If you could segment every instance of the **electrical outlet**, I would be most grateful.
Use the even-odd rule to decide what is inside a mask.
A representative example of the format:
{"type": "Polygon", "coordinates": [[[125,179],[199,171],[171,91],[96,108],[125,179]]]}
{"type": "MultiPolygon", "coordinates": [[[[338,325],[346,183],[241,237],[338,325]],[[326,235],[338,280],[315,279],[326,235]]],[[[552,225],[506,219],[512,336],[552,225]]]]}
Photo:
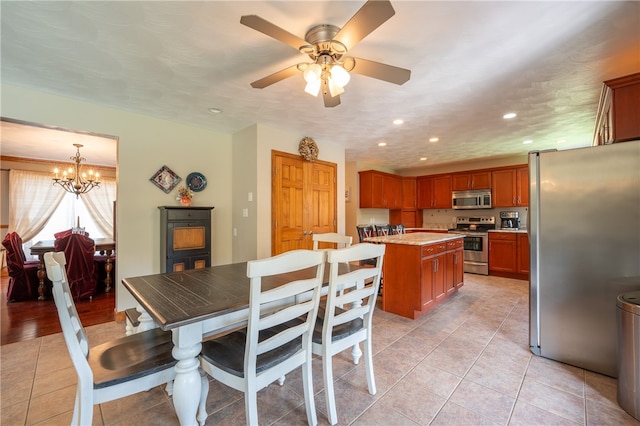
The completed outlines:
{"type": "Polygon", "coordinates": [[[243,208],[245,209],[242,209],[242,217],[249,217],[248,209],[247,208],[243,208]]]}

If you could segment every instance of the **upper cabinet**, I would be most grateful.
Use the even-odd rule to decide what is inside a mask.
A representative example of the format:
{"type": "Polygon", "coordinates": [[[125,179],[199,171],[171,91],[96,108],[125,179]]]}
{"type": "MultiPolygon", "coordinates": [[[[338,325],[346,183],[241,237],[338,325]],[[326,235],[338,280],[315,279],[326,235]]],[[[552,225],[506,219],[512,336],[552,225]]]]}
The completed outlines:
{"type": "Polygon", "coordinates": [[[360,184],[359,182],[360,192],[360,208],[375,208],[400,209],[402,202],[402,183],[400,177],[386,173],[373,170],[359,171],[360,184]]]}
{"type": "Polygon", "coordinates": [[[402,187],[402,209],[415,209],[417,206],[417,182],[416,177],[401,177],[402,187]]]}
{"type": "Polygon", "coordinates": [[[495,170],[492,173],[492,201],[493,207],[509,207],[528,206],[529,197],[528,178],[528,166],[518,166],[518,167],[495,170]]]}
{"type": "Polygon", "coordinates": [[[484,172],[456,173],[452,174],[452,190],[455,191],[464,190],[487,189],[491,189],[491,171],[482,171],[484,172]]]}
{"type": "Polygon", "coordinates": [[[597,111],[593,145],[600,145],[626,141],[640,139],[640,73],[609,80],[604,82],[597,111]]]}
{"type": "Polygon", "coordinates": [[[451,191],[451,175],[447,174],[445,175],[422,176],[417,178],[418,206],[419,209],[434,209],[432,208],[448,209],[452,208],[451,191]]]}

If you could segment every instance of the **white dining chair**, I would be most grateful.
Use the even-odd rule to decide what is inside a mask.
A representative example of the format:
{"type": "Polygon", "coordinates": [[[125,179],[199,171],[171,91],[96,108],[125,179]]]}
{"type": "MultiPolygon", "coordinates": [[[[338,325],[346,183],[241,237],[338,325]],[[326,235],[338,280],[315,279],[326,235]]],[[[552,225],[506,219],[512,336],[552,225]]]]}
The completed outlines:
{"type": "Polygon", "coordinates": [[[323,376],[326,398],[326,403],[329,423],[333,425],[338,422],[333,382],[332,359],[334,355],[362,342],[364,343],[364,360],[369,393],[373,395],[376,391],[372,355],[372,319],[379,287],[383,258],[386,246],[382,244],[361,243],[347,248],[327,251],[327,260],[330,268],[328,293],[325,308],[319,312],[312,340],[313,353],[322,356],[323,366],[323,376]],[[375,259],[376,263],[373,267],[366,267],[339,274],[339,263],[357,262],[363,259],[375,259]],[[339,307],[344,305],[345,309],[339,307]]]}
{"type": "Polygon", "coordinates": [[[257,392],[298,367],[302,367],[306,414],[309,425],[317,425],[313,389],[311,356],[311,337],[316,319],[324,273],[325,251],[294,250],[269,258],[247,262],[247,275],[250,279],[249,320],[246,328],[203,343],[200,359],[202,368],[215,379],[237,390],[244,392],[247,425],[258,425],[257,392]],[[312,292],[311,299],[292,304],[298,295],[312,292]],[[302,275],[297,272],[309,268],[315,268],[314,276],[302,275]]]}
{"type": "Polygon", "coordinates": [[[342,248],[351,246],[353,237],[336,233],[323,233],[321,234],[313,234],[312,238],[313,240],[313,250],[318,250],[319,246],[319,243],[328,243],[332,244],[332,248],[342,248]]]}
{"type": "MultiPolygon", "coordinates": [[[[124,337],[90,348],[87,336],[78,316],[68,283],[65,269],[66,258],[63,252],[47,252],[44,256],[47,275],[53,284],[53,296],[65,341],[77,375],[77,385],[72,425],[92,425],[94,405],[118,399],[148,390],[154,387],[172,382],[175,377],[175,366],[177,362],[172,355],[173,345],[170,332],[165,332],[158,328],[124,337]]],[[[203,374],[202,381],[202,391],[198,415],[199,424],[203,426],[207,416],[205,405],[209,387],[208,379],[203,374]]]]}

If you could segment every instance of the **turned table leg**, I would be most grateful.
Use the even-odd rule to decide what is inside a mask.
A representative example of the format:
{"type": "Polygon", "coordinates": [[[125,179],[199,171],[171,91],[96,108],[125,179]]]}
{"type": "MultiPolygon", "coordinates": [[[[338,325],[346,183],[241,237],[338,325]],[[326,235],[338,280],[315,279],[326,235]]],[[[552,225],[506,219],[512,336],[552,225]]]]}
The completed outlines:
{"type": "Polygon", "coordinates": [[[105,292],[110,292],[111,290],[111,284],[112,282],[111,273],[113,266],[111,260],[111,258],[112,250],[108,249],[107,248],[106,252],[105,273],[106,271],[105,284],[105,292]]]}
{"type": "Polygon", "coordinates": [[[45,300],[44,287],[44,280],[46,276],[46,273],[44,261],[44,254],[39,254],[39,263],[38,267],[37,276],[39,280],[38,292],[39,296],[38,295],[38,300],[45,300]]]}

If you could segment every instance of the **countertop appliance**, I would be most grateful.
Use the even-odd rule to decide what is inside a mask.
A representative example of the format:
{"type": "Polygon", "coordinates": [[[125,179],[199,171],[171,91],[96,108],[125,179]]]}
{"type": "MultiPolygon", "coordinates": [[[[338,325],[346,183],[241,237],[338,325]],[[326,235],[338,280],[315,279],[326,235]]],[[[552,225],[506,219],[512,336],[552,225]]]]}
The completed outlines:
{"type": "Polygon", "coordinates": [[[530,349],[535,354],[616,378],[617,340],[616,301],[619,294],[640,289],[640,140],[621,143],[561,151],[533,152],[529,153],[530,200],[527,227],[530,243],[530,349]]]}
{"type": "Polygon", "coordinates": [[[485,190],[453,191],[452,194],[452,208],[455,210],[482,209],[487,209],[492,208],[491,189],[487,189],[485,190]]]}
{"type": "Polygon", "coordinates": [[[501,225],[501,229],[508,229],[519,230],[519,212],[515,211],[500,211],[501,225]]]}
{"type": "Polygon", "coordinates": [[[456,228],[448,233],[465,234],[463,241],[464,245],[464,264],[463,268],[464,272],[484,275],[488,275],[488,231],[495,228],[495,217],[491,216],[482,216],[468,217],[456,217],[456,228]]]}

